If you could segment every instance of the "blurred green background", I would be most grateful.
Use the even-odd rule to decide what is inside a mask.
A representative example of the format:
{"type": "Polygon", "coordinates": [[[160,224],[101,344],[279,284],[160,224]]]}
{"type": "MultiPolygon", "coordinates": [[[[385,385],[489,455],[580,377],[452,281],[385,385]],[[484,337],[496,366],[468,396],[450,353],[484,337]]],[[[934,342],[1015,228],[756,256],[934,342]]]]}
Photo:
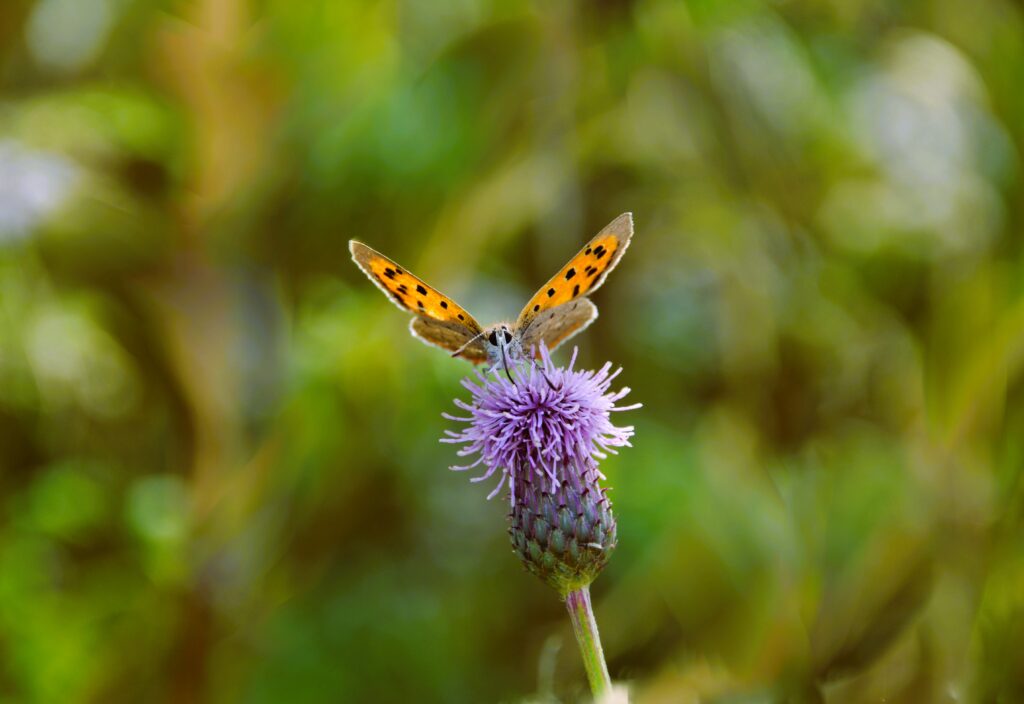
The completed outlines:
{"type": "Polygon", "coordinates": [[[602,317],[578,342],[586,365],[615,361],[643,409],[616,419],[637,424],[635,447],[605,464],[619,522],[619,549],[593,590],[610,670],[638,702],[1024,702],[1024,189],[1024,10],[1011,0],[637,1],[2,0],[0,17],[0,702],[571,702],[586,699],[585,678],[562,605],[510,554],[502,502],[448,469],[455,450],[438,442],[468,366],[409,338],[406,320],[349,261],[347,239],[363,239],[463,302],[484,322],[514,316],[526,298],[600,227],[626,209],[636,214],[634,245],[596,298],[602,317]]]}

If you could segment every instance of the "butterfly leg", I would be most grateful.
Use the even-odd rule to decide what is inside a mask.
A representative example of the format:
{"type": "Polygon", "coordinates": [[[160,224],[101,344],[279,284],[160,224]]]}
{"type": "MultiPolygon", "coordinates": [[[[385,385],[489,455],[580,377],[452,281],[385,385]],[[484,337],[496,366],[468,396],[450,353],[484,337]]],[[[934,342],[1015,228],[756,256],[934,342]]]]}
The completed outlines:
{"type": "Polygon", "coordinates": [[[555,385],[547,375],[543,366],[534,357],[531,360],[534,367],[542,376],[552,391],[561,391],[561,385],[555,385]]]}

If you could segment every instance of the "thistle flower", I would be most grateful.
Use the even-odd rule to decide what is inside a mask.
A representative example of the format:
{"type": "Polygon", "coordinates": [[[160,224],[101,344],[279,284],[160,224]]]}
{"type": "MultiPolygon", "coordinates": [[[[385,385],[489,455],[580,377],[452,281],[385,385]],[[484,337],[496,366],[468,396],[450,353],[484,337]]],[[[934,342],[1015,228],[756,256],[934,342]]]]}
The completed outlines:
{"type": "Polygon", "coordinates": [[[500,472],[500,480],[487,498],[493,498],[508,483],[510,531],[513,548],[526,567],[563,595],[589,584],[603,568],[616,542],[616,526],[597,463],[619,447],[628,446],[634,427],[612,425],[610,413],[638,408],[639,404],[624,407],[616,405],[630,390],[608,391],[621,369],[612,371],[610,362],[597,371],[575,371],[576,349],[567,368],[555,367],[547,350],[542,347],[540,366],[514,370],[512,379],[500,376],[463,380],[472,397],[470,402],[454,401],[469,417],[444,414],[447,419],[468,423],[460,432],[448,431],[442,441],[464,445],[457,455],[476,458],[469,464],[451,468],[463,472],[483,465],[484,471],[470,481],[481,482],[500,472]]]}
{"type": "Polygon", "coordinates": [[[461,472],[483,465],[485,470],[471,481],[484,481],[500,471],[500,480],[487,498],[495,497],[507,483],[510,503],[509,528],[513,549],[527,569],[556,589],[565,601],[595,699],[602,700],[611,690],[611,681],[604,657],[590,599],[589,585],[604,567],[616,542],[616,526],[597,463],[619,447],[628,446],[634,427],[612,425],[610,413],[641,407],[615,405],[630,392],[627,387],[613,393],[608,390],[621,369],[611,372],[610,362],[597,371],[575,371],[576,349],[567,368],[556,367],[542,345],[540,365],[512,370],[510,376],[478,377],[462,381],[472,395],[470,402],[454,401],[469,417],[443,416],[467,424],[460,432],[448,431],[442,441],[463,445],[457,455],[477,458],[468,465],[451,467],[461,472]]]}

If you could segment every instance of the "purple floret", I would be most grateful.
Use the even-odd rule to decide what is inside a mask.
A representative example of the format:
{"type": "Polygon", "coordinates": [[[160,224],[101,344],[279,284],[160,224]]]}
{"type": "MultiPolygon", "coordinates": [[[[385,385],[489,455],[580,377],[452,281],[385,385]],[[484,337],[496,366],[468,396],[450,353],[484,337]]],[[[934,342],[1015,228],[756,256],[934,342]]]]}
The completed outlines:
{"type": "Polygon", "coordinates": [[[599,371],[577,371],[573,369],[577,352],[575,348],[568,368],[554,366],[547,349],[541,348],[541,365],[512,371],[514,382],[503,375],[488,378],[479,373],[475,381],[467,378],[462,383],[473,395],[469,404],[457,399],[454,404],[468,412],[469,418],[444,414],[445,418],[469,424],[459,432],[447,431],[443,442],[466,445],[457,452],[460,457],[477,457],[471,464],[450,468],[459,472],[483,465],[487,470],[470,481],[484,481],[500,470],[502,479],[487,498],[497,495],[508,478],[511,499],[514,504],[516,484],[536,475],[553,490],[567,480],[580,478],[589,468],[597,471],[597,460],[603,459],[617,447],[628,446],[634,431],[632,426],[617,427],[611,423],[610,412],[637,409],[640,404],[622,407],[615,404],[629,393],[628,386],[609,394],[609,387],[622,368],[610,373],[611,363],[606,363],[599,371]]]}

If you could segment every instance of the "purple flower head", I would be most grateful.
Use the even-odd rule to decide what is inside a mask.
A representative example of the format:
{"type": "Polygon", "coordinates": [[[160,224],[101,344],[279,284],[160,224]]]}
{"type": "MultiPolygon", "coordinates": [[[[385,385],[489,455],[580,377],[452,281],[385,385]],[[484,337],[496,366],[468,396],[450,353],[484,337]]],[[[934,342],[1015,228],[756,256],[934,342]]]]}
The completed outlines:
{"type": "Polygon", "coordinates": [[[471,464],[451,467],[457,471],[466,471],[482,465],[487,469],[470,481],[484,481],[500,470],[502,479],[487,498],[493,498],[509,480],[510,501],[515,504],[517,495],[516,484],[524,482],[535,483],[553,492],[567,482],[575,484],[591,470],[603,479],[597,468],[597,459],[603,459],[617,447],[628,446],[634,431],[632,426],[616,427],[610,420],[611,412],[639,408],[640,404],[622,407],[615,404],[629,393],[628,387],[609,393],[609,387],[621,370],[611,371],[610,361],[597,371],[573,370],[577,352],[575,348],[568,368],[555,367],[546,348],[541,347],[541,365],[512,371],[513,381],[502,374],[489,378],[478,373],[476,381],[467,378],[462,382],[472,395],[471,402],[455,401],[457,407],[469,413],[468,418],[444,414],[447,419],[468,423],[460,432],[448,431],[441,441],[465,445],[457,452],[460,457],[477,457],[471,464]]]}

